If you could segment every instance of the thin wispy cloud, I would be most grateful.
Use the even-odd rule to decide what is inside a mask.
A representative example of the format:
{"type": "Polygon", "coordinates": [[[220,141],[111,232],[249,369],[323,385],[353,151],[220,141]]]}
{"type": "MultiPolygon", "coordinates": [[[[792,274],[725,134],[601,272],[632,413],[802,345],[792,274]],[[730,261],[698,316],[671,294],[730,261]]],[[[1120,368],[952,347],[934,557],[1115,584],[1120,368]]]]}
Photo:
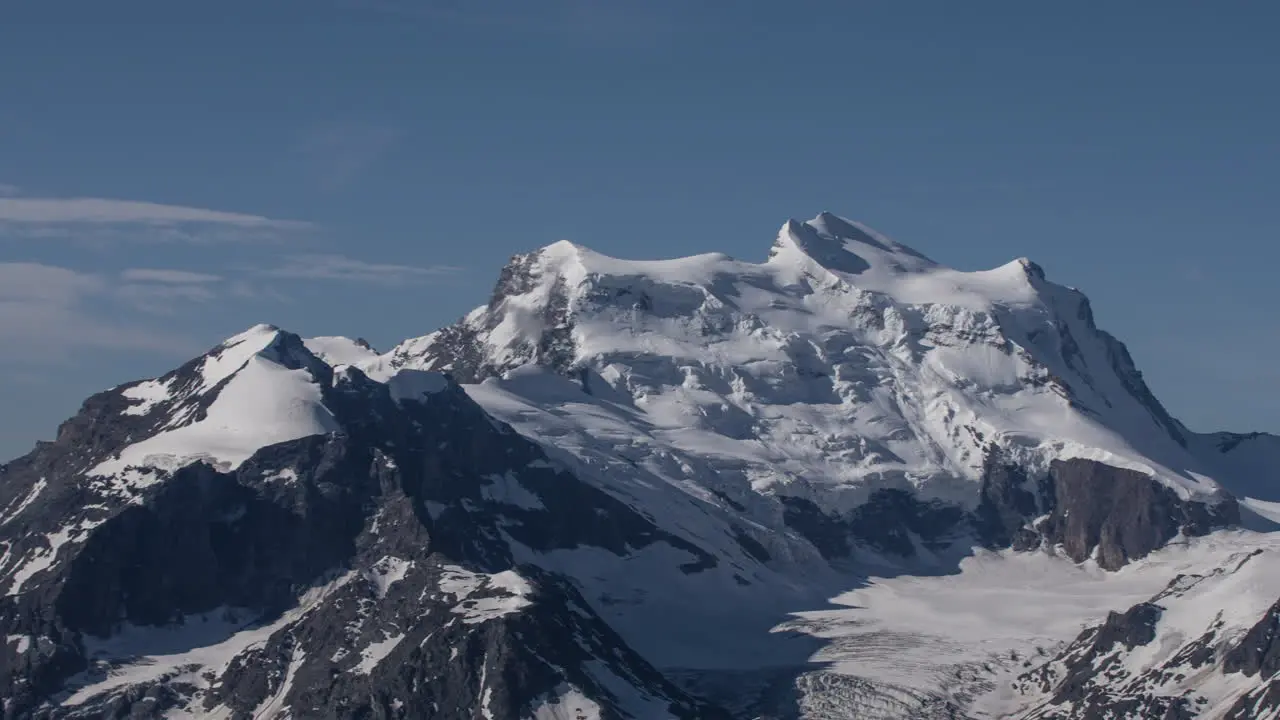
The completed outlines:
{"type": "Polygon", "coordinates": [[[179,314],[183,311],[182,303],[208,303],[217,300],[222,294],[214,288],[203,284],[181,284],[159,283],[150,284],[132,283],[117,287],[113,294],[120,300],[128,304],[137,310],[150,314],[171,316],[179,314]]]}
{"type": "Polygon", "coordinates": [[[143,312],[160,315],[174,315],[180,311],[183,303],[207,303],[216,300],[224,293],[220,286],[225,281],[221,275],[177,269],[145,268],[131,268],[120,272],[119,279],[124,282],[113,292],[117,297],[143,312]]]}
{"type": "Polygon", "coordinates": [[[37,263],[0,263],[0,362],[64,361],[79,351],[101,349],[163,352],[179,356],[190,352],[197,347],[184,338],[152,328],[123,316],[113,308],[120,289],[100,276],[68,268],[37,263]]]}
{"type": "Polygon", "coordinates": [[[142,201],[99,198],[71,198],[0,196],[0,238],[75,242],[85,245],[107,247],[126,242],[210,244],[268,242],[288,239],[315,228],[310,223],[236,212],[142,201]]]}
{"type": "Polygon", "coordinates": [[[120,278],[128,282],[145,282],[181,285],[192,284],[203,285],[220,282],[223,278],[219,275],[184,270],[170,269],[134,268],[121,271],[120,278]]]}
{"type": "Polygon", "coordinates": [[[14,196],[20,194],[21,188],[15,185],[3,183],[0,183],[0,197],[5,197],[14,196]]]}
{"type": "MultiPolygon", "coordinates": [[[[290,302],[288,292],[266,278],[305,282],[349,282],[385,287],[403,286],[456,272],[457,268],[369,262],[339,254],[280,254],[279,247],[267,242],[251,252],[257,263],[238,268],[196,263],[187,267],[137,265],[118,270],[99,270],[94,264],[66,266],[61,262],[0,263],[0,363],[62,362],[95,350],[158,352],[180,356],[200,350],[184,333],[200,334],[177,320],[223,314],[235,304],[258,307],[290,302]]],[[[190,244],[292,239],[299,233],[314,240],[316,227],[308,223],[238,212],[142,201],[95,198],[28,197],[11,193],[0,197],[0,239],[49,238],[114,251],[120,242],[168,242],[190,244]]],[[[341,158],[333,168],[337,179],[348,178],[373,157],[381,140],[375,132],[360,150],[360,141],[318,135],[312,149],[341,158]]],[[[226,257],[220,249],[215,259],[226,257]]]]}
{"type": "Polygon", "coordinates": [[[336,254],[308,254],[290,256],[279,266],[260,271],[265,276],[284,279],[392,284],[399,285],[458,274],[462,269],[451,266],[416,266],[397,264],[372,263],[336,254]]]}
{"type": "Polygon", "coordinates": [[[65,268],[37,263],[20,262],[16,263],[0,263],[0,302],[34,302],[67,305],[86,295],[104,290],[108,286],[100,277],[65,268]]]}
{"type": "Polygon", "coordinates": [[[288,220],[278,220],[256,215],[146,202],[97,198],[50,198],[4,197],[0,199],[0,222],[40,224],[149,224],[164,225],[190,223],[203,223],[255,228],[300,229],[310,226],[306,223],[288,220]]]}

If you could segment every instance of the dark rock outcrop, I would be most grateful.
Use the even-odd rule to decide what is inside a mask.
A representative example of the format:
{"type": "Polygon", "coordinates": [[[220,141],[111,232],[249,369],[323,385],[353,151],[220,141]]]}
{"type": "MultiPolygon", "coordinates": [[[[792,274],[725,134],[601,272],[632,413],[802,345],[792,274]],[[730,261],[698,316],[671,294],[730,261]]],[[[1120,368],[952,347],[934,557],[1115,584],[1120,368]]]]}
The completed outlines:
{"type": "Polygon", "coordinates": [[[779,497],[784,509],[784,522],[816,547],[825,558],[833,560],[849,557],[854,547],[860,546],[903,557],[916,556],[918,546],[933,550],[941,549],[954,540],[965,518],[964,512],[957,507],[934,501],[921,501],[905,490],[883,489],[874,492],[866,502],[843,515],[827,514],[811,501],[795,496],[779,497]]]}
{"type": "Polygon", "coordinates": [[[977,538],[985,547],[993,549],[1012,547],[1017,550],[1031,549],[1039,545],[1039,537],[1029,524],[1040,512],[1041,505],[1052,506],[1051,486],[1037,488],[1020,466],[1004,459],[995,448],[990,448],[987,454],[979,504],[971,520],[977,538]]]}
{"type": "Polygon", "coordinates": [[[1237,501],[1224,494],[1215,505],[1196,499],[1181,500],[1174,491],[1146,474],[1084,459],[1054,460],[1047,474],[1033,480],[1019,464],[1005,460],[994,447],[988,453],[979,503],[971,513],[936,501],[922,501],[904,490],[882,489],[873,493],[866,502],[845,515],[828,514],[810,500],[792,496],[780,496],[785,523],[815,546],[829,560],[849,557],[857,545],[904,557],[915,556],[918,546],[937,551],[953,542],[973,540],[990,549],[1012,548],[1019,551],[1058,546],[1077,563],[1094,556],[1101,567],[1112,571],[1159,548],[1180,534],[1189,537],[1240,524],[1237,501]]]}
{"type": "Polygon", "coordinates": [[[1273,677],[1280,671],[1280,601],[1277,601],[1234,647],[1230,648],[1226,653],[1223,660],[1223,671],[1230,673],[1241,673],[1251,677],[1259,674],[1263,677],[1273,677]]]}
{"type": "Polygon", "coordinates": [[[1161,547],[1180,533],[1187,536],[1200,536],[1218,528],[1239,525],[1239,507],[1233,498],[1225,496],[1215,505],[1179,498],[1174,491],[1142,473],[1083,459],[1054,461],[1050,469],[1053,497],[1052,512],[1040,530],[1051,544],[1061,544],[1068,557],[1079,562],[1096,553],[1097,562],[1103,568],[1116,569],[1161,547]]]}
{"type": "Polygon", "coordinates": [[[1224,716],[1224,720],[1255,720],[1262,717],[1274,717],[1280,710],[1280,678],[1274,678],[1257,689],[1244,694],[1227,712],[1224,716]]]}

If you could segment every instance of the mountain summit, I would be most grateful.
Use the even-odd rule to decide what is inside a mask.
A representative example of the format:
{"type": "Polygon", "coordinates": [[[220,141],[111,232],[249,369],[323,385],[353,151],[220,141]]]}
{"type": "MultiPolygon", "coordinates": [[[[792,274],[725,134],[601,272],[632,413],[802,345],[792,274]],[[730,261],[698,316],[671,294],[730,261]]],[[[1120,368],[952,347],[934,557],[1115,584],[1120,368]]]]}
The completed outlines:
{"type": "Polygon", "coordinates": [[[866,227],[825,212],[804,224],[792,219],[785,224],[771,250],[770,261],[781,263],[810,261],[826,269],[847,274],[920,272],[936,269],[938,265],[916,251],[886,238],[866,227]]]}
{"type": "Polygon", "coordinates": [[[0,470],[0,626],[0,691],[7,717],[868,718],[1071,717],[1072,706],[1103,714],[1181,711],[1279,712],[1267,650],[1239,649],[1239,634],[1267,635],[1268,586],[1238,597],[1237,617],[1216,626],[1199,598],[1224,598],[1274,563],[1272,541],[1235,528],[1269,529],[1279,501],[1280,441],[1270,435],[1192,434],[1157,401],[1122,343],[1097,327],[1088,300],[1023,258],[989,271],[957,272],[861,225],[827,213],[784,224],[763,264],[712,254],[656,262],[614,259],[565,241],[511,259],[486,303],[450,326],[379,353],[360,340],[301,337],[267,324],[253,327],[163,376],[94,395],[56,437],[0,470]],[[1137,647],[1178,644],[1204,629],[1195,679],[1178,682],[1178,703],[1161,695],[1156,662],[1137,647]],[[1116,690],[1094,660],[1112,656],[1144,683],[1141,693],[1116,690]],[[1266,558],[1227,578],[1216,571],[1254,553],[1266,558]]]}

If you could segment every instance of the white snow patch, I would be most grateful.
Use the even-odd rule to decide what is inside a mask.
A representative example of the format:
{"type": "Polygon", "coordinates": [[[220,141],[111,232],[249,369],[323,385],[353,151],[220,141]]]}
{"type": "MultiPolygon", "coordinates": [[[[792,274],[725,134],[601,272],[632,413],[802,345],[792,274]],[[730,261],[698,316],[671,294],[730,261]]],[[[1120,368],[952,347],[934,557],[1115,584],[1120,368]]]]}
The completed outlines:
{"type": "Polygon", "coordinates": [[[289,664],[286,669],[286,673],[279,687],[269,696],[262,701],[252,713],[253,720],[277,720],[283,710],[288,716],[285,700],[292,686],[297,672],[307,656],[303,650],[294,649],[291,655],[289,664]]]}
{"type": "Polygon", "coordinates": [[[264,482],[274,482],[291,483],[296,481],[298,477],[297,471],[292,468],[281,468],[264,478],[264,482]]]}
{"type": "Polygon", "coordinates": [[[40,548],[21,565],[12,570],[9,574],[13,582],[6,594],[10,596],[18,595],[27,581],[36,575],[52,567],[61,548],[70,542],[81,542],[92,529],[105,520],[83,520],[73,526],[67,526],[56,532],[44,536],[47,547],[40,548]]]}
{"type": "Polygon", "coordinates": [[[549,697],[539,700],[533,708],[532,714],[528,720],[601,720],[601,707],[575,687],[561,684],[549,697]]]}
{"type": "Polygon", "coordinates": [[[259,324],[226,340],[202,363],[200,372],[203,380],[201,391],[210,389],[237,372],[252,357],[263,351],[275,341],[279,333],[278,328],[267,324],[259,324]]]}
{"type": "Polygon", "coordinates": [[[513,569],[494,574],[476,573],[457,566],[447,565],[442,567],[442,575],[439,584],[440,590],[454,597],[456,604],[452,610],[456,614],[461,615],[464,623],[476,624],[522,610],[533,603],[529,600],[533,587],[513,569]],[[473,597],[479,593],[482,597],[473,597]]]}
{"type": "Polygon", "coordinates": [[[30,636],[26,635],[8,635],[6,639],[7,644],[15,645],[14,651],[17,655],[21,655],[25,654],[32,644],[30,636]]]}
{"type": "Polygon", "coordinates": [[[47,487],[47,483],[44,477],[41,477],[27,494],[17,505],[14,509],[5,513],[0,519],[0,525],[3,525],[18,517],[22,512],[34,502],[47,487]]]}
{"type": "MultiPolygon", "coordinates": [[[[1095,669],[1105,664],[1107,669],[1099,679],[1110,691],[1126,697],[1146,694],[1189,698],[1206,718],[1222,717],[1244,692],[1258,689],[1258,682],[1239,673],[1223,674],[1220,653],[1266,616],[1280,594],[1280,534],[1226,536],[1190,545],[1183,554],[1195,558],[1194,566],[1169,568],[1186,571],[1171,586],[1141,600],[1152,600],[1162,609],[1155,624],[1155,636],[1150,642],[1129,648],[1119,645],[1095,660],[1095,669]],[[1218,656],[1218,662],[1197,668],[1188,659],[1193,656],[1189,646],[1204,641],[1218,656]]],[[[996,683],[997,691],[982,698],[974,708],[991,717],[1007,717],[1014,708],[1027,713],[1024,717],[1039,717],[1046,700],[1037,684],[1031,682],[1027,698],[1017,696],[1007,683],[996,683]]],[[[1062,663],[1057,659],[1045,668],[1056,683],[1063,681],[1062,663]]],[[[1178,554],[1162,551],[1163,558],[1178,554]]],[[[1126,604],[1115,609],[1127,610],[1126,604]]]]}
{"type": "MultiPolygon", "coordinates": [[[[86,654],[99,672],[107,672],[105,679],[81,674],[68,683],[75,691],[63,704],[79,705],[100,694],[176,673],[182,668],[194,666],[200,669],[189,674],[193,684],[204,685],[203,675],[208,671],[220,677],[234,658],[251,649],[262,646],[275,632],[300,620],[321,604],[327,597],[355,578],[355,572],[349,572],[305,592],[297,606],[269,624],[245,627],[243,622],[235,620],[235,611],[226,610],[187,618],[182,625],[159,628],[127,626],[110,638],[102,639],[85,636],[86,654]]],[[[293,659],[301,663],[300,654],[293,659]]]]}
{"type": "Polygon", "coordinates": [[[376,596],[380,599],[385,598],[390,588],[404,578],[415,564],[411,561],[389,556],[385,556],[375,563],[363,576],[373,585],[376,596]]]}
{"type": "Polygon", "coordinates": [[[411,401],[416,402],[424,402],[426,398],[442,391],[448,387],[448,380],[443,374],[425,371],[408,369],[401,369],[385,381],[393,399],[399,402],[411,401]]]}
{"type": "Polygon", "coordinates": [[[370,644],[361,653],[361,661],[351,670],[359,674],[368,675],[383,660],[387,657],[404,638],[404,633],[389,634],[384,632],[384,639],[370,644]]]}
{"type": "Polygon", "coordinates": [[[332,366],[352,365],[377,358],[377,353],[365,345],[349,338],[338,336],[325,336],[305,339],[304,344],[306,348],[323,361],[332,366]]]}
{"type": "Polygon", "coordinates": [[[481,486],[481,494],[488,500],[529,510],[541,510],[546,509],[540,498],[522,485],[513,472],[508,471],[502,475],[492,474],[485,477],[488,482],[481,486]]]}
{"type": "Polygon", "coordinates": [[[125,398],[137,402],[124,410],[122,414],[140,416],[148,414],[156,405],[171,398],[171,392],[167,383],[157,379],[144,381],[124,390],[122,394],[125,398]]]}

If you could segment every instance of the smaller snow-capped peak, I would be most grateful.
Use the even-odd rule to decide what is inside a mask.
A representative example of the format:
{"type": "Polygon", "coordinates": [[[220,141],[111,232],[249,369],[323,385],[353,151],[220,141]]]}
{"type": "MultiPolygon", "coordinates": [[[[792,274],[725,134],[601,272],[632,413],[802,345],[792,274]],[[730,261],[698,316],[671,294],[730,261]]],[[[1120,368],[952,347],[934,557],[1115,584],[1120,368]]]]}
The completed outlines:
{"type": "Polygon", "coordinates": [[[279,340],[281,331],[274,325],[258,324],[221,342],[206,353],[163,377],[139,382],[124,387],[120,393],[132,404],[122,412],[127,415],[148,416],[161,405],[176,406],[214,389],[243,367],[250,358],[264,352],[279,340]]]}
{"type": "Polygon", "coordinates": [[[280,329],[273,325],[263,323],[254,326],[225,340],[204,356],[199,372],[202,380],[201,389],[206,390],[213,388],[242,367],[251,357],[266,350],[280,338],[280,329]]]}
{"type": "Polygon", "coordinates": [[[86,472],[90,477],[116,477],[129,487],[144,485],[159,479],[154,470],[172,470],[201,460],[225,470],[235,468],[262,446],[337,430],[340,426],[323,401],[323,387],[332,378],[329,366],[310,351],[302,339],[273,325],[259,324],[231,337],[166,376],[124,387],[119,394],[131,403],[121,414],[136,417],[137,428],[129,434],[130,443],[118,448],[86,472]]]}
{"type": "MultiPolygon", "coordinates": [[[[127,494],[163,479],[165,473],[200,461],[223,471],[234,470],[264,446],[341,431],[344,424],[331,405],[333,394],[365,370],[357,368],[377,360],[379,355],[363,341],[333,336],[306,339],[272,325],[260,324],[226,339],[198,358],[161,377],[123,386],[114,392],[128,404],[118,411],[122,440],[103,447],[104,453],[98,453],[85,474],[127,494]]],[[[447,388],[448,380],[433,373],[392,368],[372,379],[383,381],[394,400],[418,400],[447,388]]]]}
{"type": "Polygon", "coordinates": [[[388,378],[385,383],[393,400],[400,402],[424,402],[426,398],[441,392],[449,387],[449,380],[444,374],[434,372],[408,369],[400,369],[388,378]]]}

